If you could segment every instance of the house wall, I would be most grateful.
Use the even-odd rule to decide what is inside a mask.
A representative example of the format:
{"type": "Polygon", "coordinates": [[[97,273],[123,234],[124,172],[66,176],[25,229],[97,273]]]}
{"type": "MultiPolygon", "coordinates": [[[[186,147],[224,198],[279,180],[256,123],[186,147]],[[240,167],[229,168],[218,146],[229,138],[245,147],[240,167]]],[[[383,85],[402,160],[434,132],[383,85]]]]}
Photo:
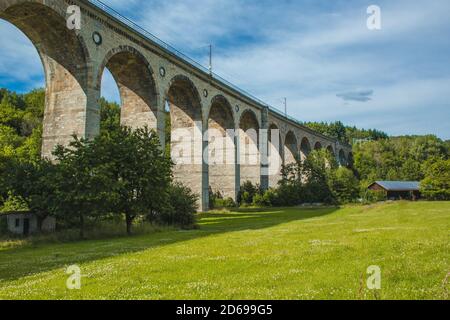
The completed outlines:
{"type": "MultiPolygon", "coordinates": [[[[7,221],[8,231],[12,233],[21,235],[24,231],[24,220],[29,218],[29,234],[37,233],[38,227],[37,220],[36,216],[32,214],[27,214],[19,213],[17,214],[11,214],[6,217],[7,221]],[[16,219],[20,220],[18,226],[16,226],[16,219]]],[[[43,222],[42,227],[42,231],[47,232],[51,232],[55,230],[56,223],[56,219],[53,217],[47,217],[43,222]]]]}

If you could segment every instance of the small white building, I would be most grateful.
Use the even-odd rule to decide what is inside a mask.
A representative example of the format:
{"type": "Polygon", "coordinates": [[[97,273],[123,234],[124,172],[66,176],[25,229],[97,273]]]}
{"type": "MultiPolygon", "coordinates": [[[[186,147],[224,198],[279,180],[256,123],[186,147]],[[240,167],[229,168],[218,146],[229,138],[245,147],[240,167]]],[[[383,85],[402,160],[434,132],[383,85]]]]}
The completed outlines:
{"type": "MultiPolygon", "coordinates": [[[[38,232],[38,227],[37,218],[34,214],[26,212],[14,212],[4,214],[2,218],[6,218],[7,222],[8,231],[15,234],[22,235],[26,236],[38,232]]],[[[55,231],[56,223],[56,219],[53,217],[47,217],[42,224],[42,231],[47,232],[51,232],[55,231]]]]}

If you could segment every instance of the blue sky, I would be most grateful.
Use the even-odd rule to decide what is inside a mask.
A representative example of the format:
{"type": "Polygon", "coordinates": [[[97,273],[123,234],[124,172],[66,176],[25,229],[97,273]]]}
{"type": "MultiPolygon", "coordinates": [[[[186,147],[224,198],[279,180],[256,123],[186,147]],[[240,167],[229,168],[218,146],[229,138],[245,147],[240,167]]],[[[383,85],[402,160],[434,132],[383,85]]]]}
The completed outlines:
{"type": "MultiPolygon", "coordinates": [[[[103,0],[108,4],[152,33],[207,66],[208,44],[214,44],[213,66],[215,72],[272,105],[282,109],[283,97],[287,97],[289,114],[303,121],[339,121],[360,127],[381,129],[392,135],[411,134],[435,134],[444,139],[450,139],[450,0],[417,1],[312,0],[258,0],[103,0]],[[374,4],[381,8],[381,31],[371,31],[366,28],[367,7],[374,4]]],[[[0,36],[2,47],[0,54],[0,86],[21,91],[44,85],[42,66],[36,52],[28,40],[14,27],[0,20],[0,36]]],[[[108,98],[118,100],[117,89],[110,75],[106,74],[101,92],[108,98]]]]}

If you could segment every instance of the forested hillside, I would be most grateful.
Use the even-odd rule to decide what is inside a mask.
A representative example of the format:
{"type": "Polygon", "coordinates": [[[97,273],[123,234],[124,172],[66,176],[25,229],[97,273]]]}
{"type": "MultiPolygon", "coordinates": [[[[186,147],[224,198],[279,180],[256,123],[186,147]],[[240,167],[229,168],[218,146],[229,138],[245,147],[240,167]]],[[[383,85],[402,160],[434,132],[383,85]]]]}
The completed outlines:
{"type": "Polygon", "coordinates": [[[363,186],[367,185],[376,180],[399,180],[420,181],[425,178],[427,169],[437,161],[449,159],[450,149],[450,140],[444,141],[433,135],[419,136],[412,136],[390,137],[385,133],[381,131],[373,129],[369,130],[346,126],[340,122],[328,123],[320,122],[322,123],[306,123],[307,126],[322,133],[333,137],[343,142],[349,143],[353,145],[354,157],[354,168],[363,186]]]}

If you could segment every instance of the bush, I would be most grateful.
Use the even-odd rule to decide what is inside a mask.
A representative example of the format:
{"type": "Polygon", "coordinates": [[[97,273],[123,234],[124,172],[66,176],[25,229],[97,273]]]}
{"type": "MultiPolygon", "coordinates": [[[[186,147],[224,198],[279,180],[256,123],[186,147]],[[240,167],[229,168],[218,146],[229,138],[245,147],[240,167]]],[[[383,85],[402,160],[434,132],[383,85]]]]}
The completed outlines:
{"type": "Polygon", "coordinates": [[[251,205],[256,194],[257,194],[261,193],[259,185],[253,185],[251,181],[246,181],[241,185],[239,194],[238,195],[238,203],[241,205],[251,205]]]}
{"type": "Polygon", "coordinates": [[[222,194],[218,191],[214,193],[211,187],[209,187],[209,209],[224,208],[233,208],[237,206],[235,202],[231,197],[225,198],[224,198],[222,194]]]}
{"type": "Polygon", "coordinates": [[[387,194],[385,191],[381,191],[369,190],[365,188],[362,193],[362,202],[365,204],[375,203],[377,202],[386,201],[387,199],[387,194]]]}
{"type": "Polygon", "coordinates": [[[216,208],[234,208],[237,206],[233,199],[229,197],[225,199],[217,198],[215,199],[213,205],[212,203],[212,207],[210,203],[210,205],[211,209],[216,208]]]}
{"type": "Polygon", "coordinates": [[[183,184],[176,183],[169,187],[168,194],[168,199],[169,203],[158,216],[161,223],[169,225],[176,225],[185,228],[194,226],[196,221],[196,213],[198,209],[198,204],[199,196],[193,193],[189,188],[182,185],[183,184]]]}
{"type": "Polygon", "coordinates": [[[276,191],[276,197],[273,198],[272,202],[274,206],[294,206],[300,204],[305,197],[305,192],[304,187],[297,183],[291,184],[281,184],[276,191]]]}
{"type": "Polygon", "coordinates": [[[268,206],[264,201],[263,195],[259,194],[257,194],[253,197],[253,201],[252,204],[255,206],[259,207],[263,207],[268,206]]]}
{"type": "Polygon", "coordinates": [[[278,197],[278,193],[276,189],[270,189],[266,190],[263,194],[259,193],[254,196],[253,200],[253,204],[254,206],[263,207],[270,207],[280,205],[278,197]]]}

